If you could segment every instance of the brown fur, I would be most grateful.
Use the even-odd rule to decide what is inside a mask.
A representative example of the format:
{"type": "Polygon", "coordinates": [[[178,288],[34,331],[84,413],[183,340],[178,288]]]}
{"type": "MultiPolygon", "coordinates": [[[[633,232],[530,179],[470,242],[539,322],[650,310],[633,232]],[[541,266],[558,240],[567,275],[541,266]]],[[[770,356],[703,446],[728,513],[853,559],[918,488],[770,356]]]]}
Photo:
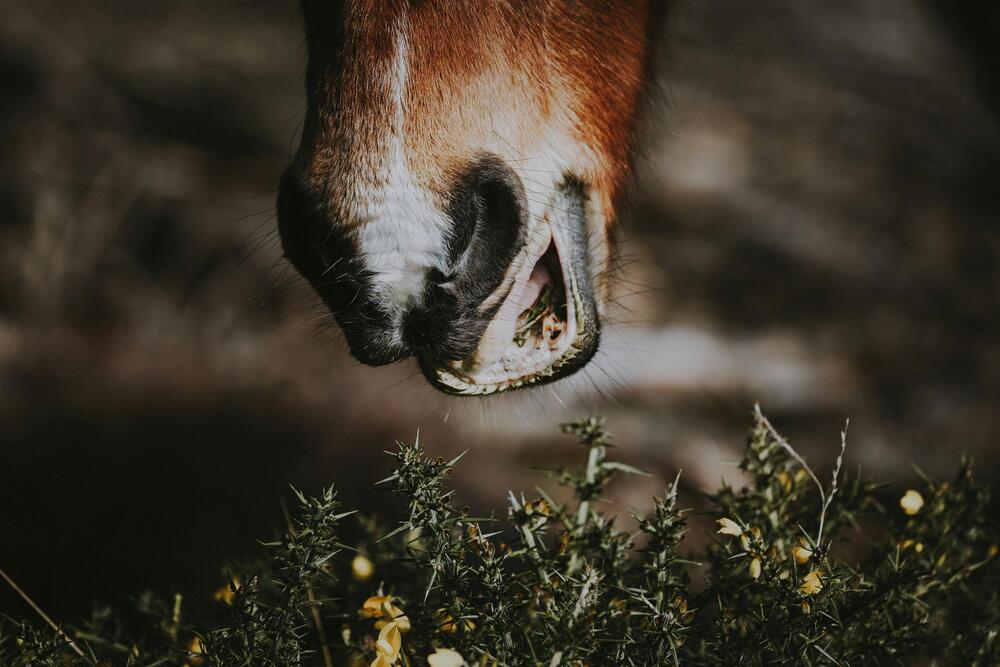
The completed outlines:
{"type": "Polygon", "coordinates": [[[592,190],[606,225],[613,223],[615,206],[629,174],[634,118],[641,98],[651,50],[648,27],[661,0],[349,0],[345,1],[340,48],[323,51],[314,67],[323,72],[314,79],[305,147],[308,151],[305,175],[314,188],[326,192],[343,225],[361,224],[350,215],[355,198],[384,184],[385,170],[381,161],[396,131],[393,92],[399,35],[405,34],[408,75],[403,104],[403,135],[407,170],[421,187],[443,199],[452,177],[475,153],[494,152],[515,165],[557,147],[567,154],[555,167],[574,171],[592,190]]]}

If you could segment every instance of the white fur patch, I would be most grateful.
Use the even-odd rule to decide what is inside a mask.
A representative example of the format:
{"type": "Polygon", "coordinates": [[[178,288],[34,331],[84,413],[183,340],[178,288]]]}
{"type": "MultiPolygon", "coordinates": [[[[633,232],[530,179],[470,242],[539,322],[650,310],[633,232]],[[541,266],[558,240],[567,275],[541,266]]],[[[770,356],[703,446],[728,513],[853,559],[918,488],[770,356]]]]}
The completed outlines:
{"type": "Polygon", "coordinates": [[[393,126],[385,128],[387,135],[379,144],[384,152],[371,156],[380,187],[356,193],[358,219],[363,221],[357,233],[364,266],[373,276],[376,297],[381,299],[383,309],[396,323],[421,294],[427,271],[433,267],[443,271],[445,238],[449,224],[442,211],[438,210],[429,192],[419,186],[407,167],[405,137],[405,103],[409,76],[407,22],[405,12],[396,33],[396,53],[388,78],[381,84],[390,87],[393,107],[393,126]]]}

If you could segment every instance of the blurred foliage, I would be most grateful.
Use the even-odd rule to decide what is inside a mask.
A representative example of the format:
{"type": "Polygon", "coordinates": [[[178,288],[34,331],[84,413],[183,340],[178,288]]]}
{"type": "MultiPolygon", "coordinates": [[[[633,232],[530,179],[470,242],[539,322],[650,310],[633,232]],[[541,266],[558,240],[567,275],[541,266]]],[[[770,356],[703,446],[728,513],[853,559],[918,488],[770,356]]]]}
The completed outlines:
{"type": "Polygon", "coordinates": [[[420,443],[397,446],[397,470],[383,483],[408,505],[403,518],[389,530],[374,518],[360,518],[369,537],[350,547],[338,542],[338,527],[346,517],[331,488],[312,499],[298,493],[299,511],[282,541],[266,544],[270,566],[231,579],[217,594],[223,614],[191,619],[180,595],[169,602],[140,596],[136,634],[109,610],[98,610],[90,621],[58,631],[41,630],[27,622],[7,624],[0,633],[0,664],[13,666],[100,665],[154,666],[321,665],[513,665],[924,664],[991,665],[1000,661],[1000,610],[997,513],[987,489],[977,484],[967,461],[951,482],[923,481],[889,508],[878,502],[880,486],[843,470],[843,450],[826,485],[757,409],[741,465],[749,483],[742,489],[725,487],[710,497],[718,530],[714,540],[694,554],[682,550],[688,515],[678,506],[676,479],[638,521],[638,531],[627,534],[600,506],[607,485],[616,475],[642,473],[607,457],[612,439],[594,418],[563,427],[583,444],[586,466],[550,473],[571,500],[563,503],[540,489],[535,500],[511,493],[507,525],[458,506],[447,482],[458,461],[430,457],[420,443]]]}

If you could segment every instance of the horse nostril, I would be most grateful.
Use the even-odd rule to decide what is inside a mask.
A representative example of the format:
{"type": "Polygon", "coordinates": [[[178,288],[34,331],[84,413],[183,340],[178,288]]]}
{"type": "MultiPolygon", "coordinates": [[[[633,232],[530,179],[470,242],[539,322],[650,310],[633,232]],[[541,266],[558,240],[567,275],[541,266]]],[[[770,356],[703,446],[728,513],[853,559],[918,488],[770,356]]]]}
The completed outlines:
{"type": "Polygon", "coordinates": [[[447,211],[451,224],[447,253],[447,268],[430,268],[425,275],[425,291],[421,303],[409,311],[403,322],[403,338],[419,355],[448,360],[461,360],[473,355],[489,322],[489,314],[481,312],[481,304],[499,288],[512,263],[524,245],[527,231],[527,211],[522,183],[513,170],[495,156],[482,156],[454,181],[447,211]]]}
{"type": "Polygon", "coordinates": [[[479,159],[454,183],[449,211],[453,227],[449,248],[449,259],[454,269],[461,269],[464,264],[468,263],[469,255],[483,255],[483,249],[498,253],[502,259],[515,244],[523,231],[525,209],[523,188],[519,179],[512,169],[496,157],[488,156],[479,159]]]}
{"type": "Polygon", "coordinates": [[[452,233],[448,249],[451,281],[460,295],[477,298],[477,303],[488,296],[500,283],[508,267],[524,244],[527,224],[527,212],[523,187],[516,173],[496,156],[483,156],[471,165],[454,183],[448,212],[452,223],[452,233]]]}

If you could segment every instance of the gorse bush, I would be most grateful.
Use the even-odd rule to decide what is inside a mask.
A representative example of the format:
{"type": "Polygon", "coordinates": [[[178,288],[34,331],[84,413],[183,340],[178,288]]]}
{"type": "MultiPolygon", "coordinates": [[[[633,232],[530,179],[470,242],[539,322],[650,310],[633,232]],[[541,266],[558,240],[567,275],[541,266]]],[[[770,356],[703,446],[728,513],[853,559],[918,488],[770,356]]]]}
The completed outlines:
{"type": "Polygon", "coordinates": [[[551,476],[571,493],[571,502],[510,494],[507,522],[471,516],[455,499],[447,480],[458,462],[430,457],[420,444],[398,446],[395,472],[384,482],[409,506],[404,519],[386,527],[371,519],[360,519],[369,537],[350,547],[338,542],[338,525],[358,518],[342,511],[332,489],[313,499],[299,495],[299,510],[283,540],[266,545],[270,566],[233,577],[219,594],[221,618],[189,619],[183,600],[161,601],[147,595],[138,600],[145,627],[133,637],[112,613],[100,610],[86,624],[44,631],[27,623],[7,623],[0,642],[2,666],[124,665],[133,666],[255,666],[344,665],[457,667],[463,665],[727,665],[1000,664],[997,513],[986,488],[977,485],[967,462],[951,482],[922,481],[917,488],[897,493],[842,471],[842,454],[827,479],[819,478],[757,410],[741,466],[749,483],[741,489],[725,487],[709,497],[713,532],[707,548],[683,550],[689,513],[678,506],[677,480],[637,520],[637,532],[624,532],[600,507],[606,487],[615,476],[639,472],[607,457],[611,438],[596,419],[564,427],[582,442],[585,467],[554,471],[551,476]]]}

